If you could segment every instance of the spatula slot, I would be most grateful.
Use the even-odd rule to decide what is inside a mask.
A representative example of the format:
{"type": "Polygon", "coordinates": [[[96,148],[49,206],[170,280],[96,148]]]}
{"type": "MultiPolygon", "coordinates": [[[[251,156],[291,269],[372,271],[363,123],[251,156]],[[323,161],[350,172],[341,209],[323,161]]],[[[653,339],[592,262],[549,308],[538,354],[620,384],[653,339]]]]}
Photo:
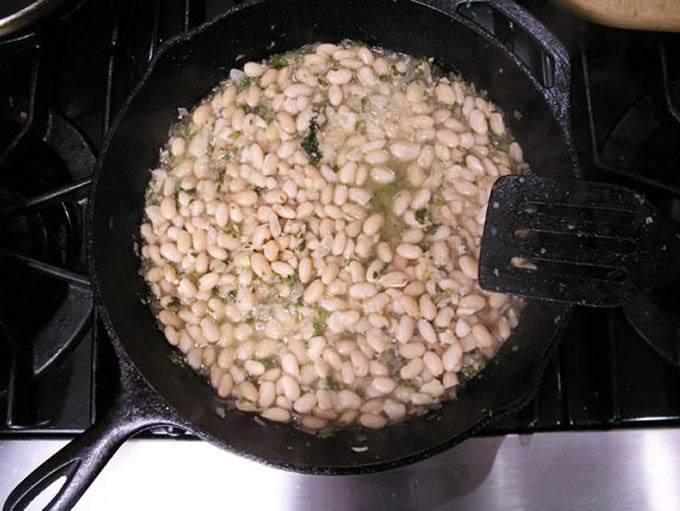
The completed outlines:
{"type": "Polygon", "coordinates": [[[519,240],[532,242],[538,246],[545,245],[550,245],[555,247],[562,246],[568,246],[572,248],[597,248],[601,250],[622,254],[626,254],[633,253],[636,249],[636,245],[632,240],[619,238],[593,237],[581,234],[560,232],[548,232],[525,229],[517,229],[514,233],[514,237],[519,240]]]}
{"type": "Polygon", "coordinates": [[[602,224],[629,225],[633,222],[634,216],[630,211],[621,209],[615,209],[594,204],[590,205],[563,203],[548,203],[537,201],[527,201],[519,204],[519,209],[525,213],[530,214],[535,214],[539,213],[548,216],[563,218],[589,219],[602,224]]]}
{"type": "Polygon", "coordinates": [[[628,279],[629,273],[625,268],[619,267],[609,267],[593,265],[573,263],[574,262],[564,263],[555,261],[534,259],[529,259],[521,257],[512,257],[509,264],[518,270],[547,274],[551,275],[555,278],[564,277],[565,279],[572,279],[576,277],[588,280],[596,280],[620,283],[624,282],[628,279]]]}

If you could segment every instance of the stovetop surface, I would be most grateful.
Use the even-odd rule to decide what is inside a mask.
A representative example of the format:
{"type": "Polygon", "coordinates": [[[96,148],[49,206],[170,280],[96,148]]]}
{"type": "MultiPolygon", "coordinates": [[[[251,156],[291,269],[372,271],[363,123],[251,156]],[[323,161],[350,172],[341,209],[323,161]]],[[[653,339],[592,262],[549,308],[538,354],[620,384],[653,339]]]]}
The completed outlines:
{"type": "MultiPolygon", "coordinates": [[[[229,3],[206,0],[193,1],[137,2],[130,0],[84,1],[68,6],[38,30],[0,39],[0,227],[3,237],[0,246],[0,350],[10,355],[0,358],[0,440],[26,441],[72,435],[90,426],[116,390],[116,369],[109,342],[93,310],[82,243],[88,178],[109,125],[161,42],[223,12],[229,3]],[[26,200],[37,196],[43,207],[34,209],[26,200]]],[[[677,228],[680,224],[680,63],[680,35],[639,33],[587,25],[546,2],[521,1],[567,45],[572,59],[572,92],[574,133],[585,178],[619,183],[636,189],[647,196],[677,228]]],[[[656,431],[660,427],[680,426],[680,370],[672,363],[680,360],[680,302],[674,285],[668,285],[626,307],[606,310],[577,308],[556,354],[550,361],[535,399],[527,407],[485,428],[479,436],[584,430],[656,431]]],[[[160,430],[146,436],[168,438],[168,432],[160,430]]]]}

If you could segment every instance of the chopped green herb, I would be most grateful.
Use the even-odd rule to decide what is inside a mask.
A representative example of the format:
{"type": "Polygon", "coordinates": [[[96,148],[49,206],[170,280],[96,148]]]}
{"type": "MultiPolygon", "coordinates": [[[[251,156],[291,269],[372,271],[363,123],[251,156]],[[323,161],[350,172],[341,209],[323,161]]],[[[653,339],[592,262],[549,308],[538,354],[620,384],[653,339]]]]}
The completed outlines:
{"type": "Polygon", "coordinates": [[[318,77],[317,81],[320,86],[325,87],[329,85],[329,83],[326,79],[322,77],[318,77]]]}
{"type": "Polygon", "coordinates": [[[241,60],[245,59],[246,55],[242,53],[240,54],[238,54],[235,59],[235,62],[237,62],[241,60]]]}
{"type": "Polygon", "coordinates": [[[460,371],[461,374],[464,379],[468,379],[474,376],[478,371],[475,367],[471,365],[466,365],[468,366],[463,366],[460,371]]]}
{"type": "Polygon", "coordinates": [[[327,377],[326,380],[326,386],[329,390],[338,391],[343,389],[344,385],[343,384],[332,377],[327,377]]]}
{"type": "Polygon", "coordinates": [[[269,122],[273,121],[274,117],[274,113],[271,108],[268,107],[263,104],[259,104],[253,107],[249,106],[245,106],[244,110],[246,114],[254,114],[260,117],[264,120],[269,122]]]}
{"type": "Polygon", "coordinates": [[[259,196],[265,189],[265,188],[260,186],[256,186],[254,189],[254,190],[259,196]]]}
{"type": "Polygon", "coordinates": [[[425,72],[421,65],[419,66],[414,69],[413,74],[413,81],[422,80],[425,78],[425,72]]]}
{"type": "Polygon", "coordinates": [[[177,312],[179,309],[181,305],[181,303],[178,297],[172,297],[169,301],[167,305],[167,308],[173,311],[177,312]]]}
{"type": "Polygon", "coordinates": [[[291,287],[296,285],[299,281],[299,276],[295,273],[293,273],[293,274],[289,276],[282,279],[283,281],[284,282],[291,286],[291,287]]]}
{"type": "Polygon", "coordinates": [[[392,75],[395,76],[403,76],[407,73],[399,71],[395,64],[392,64],[391,67],[392,75]]]}
{"type": "Polygon", "coordinates": [[[389,76],[386,74],[382,74],[378,76],[380,82],[386,82],[389,80],[389,76]]]}
{"type": "Polygon", "coordinates": [[[297,251],[301,252],[305,250],[306,246],[306,240],[303,239],[298,245],[297,247],[297,251]]]}
{"type": "Polygon", "coordinates": [[[384,191],[391,194],[391,193],[396,191],[399,187],[401,183],[399,179],[396,179],[384,186],[384,191]]]}
{"type": "Polygon", "coordinates": [[[426,235],[430,235],[434,233],[438,229],[439,225],[440,224],[432,223],[424,229],[424,231],[426,235]]]}
{"type": "Polygon", "coordinates": [[[314,336],[320,336],[324,334],[325,332],[325,323],[321,318],[313,323],[314,336]]]}
{"type": "Polygon", "coordinates": [[[313,212],[311,216],[315,219],[318,220],[320,219],[320,216],[315,212],[313,212]]]}
{"type": "Polygon", "coordinates": [[[235,289],[231,289],[233,290],[228,291],[226,295],[227,300],[232,301],[236,300],[237,292],[235,289]]]}
{"type": "Polygon", "coordinates": [[[335,435],[336,431],[332,429],[326,429],[317,433],[316,437],[323,439],[333,438],[335,435]]]}
{"type": "Polygon", "coordinates": [[[318,163],[321,159],[321,155],[319,151],[317,135],[318,125],[316,121],[316,117],[314,117],[310,120],[309,127],[309,132],[302,141],[301,145],[305,150],[311,159],[314,163],[318,163]]]}
{"type": "Polygon", "coordinates": [[[415,211],[415,218],[418,223],[423,224],[424,224],[429,221],[430,217],[429,210],[425,208],[423,208],[415,211]]]}
{"type": "Polygon", "coordinates": [[[337,174],[338,173],[340,169],[338,165],[336,164],[334,164],[331,168],[332,172],[337,174]]]}
{"type": "Polygon", "coordinates": [[[287,59],[281,54],[273,54],[266,61],[267,65],[276,69],[280,69],[288,65],[287,59]]]}
{"type": "Polygon", "coordinates": [[[224,152],[224,153],[221,157],[222,160],[226,161],[230,161],[231,159],[231,154],[227,152],[224,152]]]}
{"type": "Polygon", "coordinates": [[[268,49],[272,49],[276,46],[276,42],[273,40],[269,43],[268,48],[268,49]]]}
{"type": "Polygon", "coordinates": [[[176,124],[173,131],[173,136],[178,137],[185,138],[189,136],[190,132],[189,126],[186,122],[183,122],[176,124]]]}
{"type": "Polygon", "coordinates": [[[513,116],[517,121],[521,121],[523,117],[523,115],[520,111],[516,110],[513,112],[513,116]]]}
{"type": "Polygon", "coordinates": [[[251,85],[258,84],[259,80],[257,78],[244,76],[244,77],[240,79],[237,83],[239,90],[243,90],[251,85]]]}
{"type": "Polygon", "coordinates": [[[262,362],[266,370],[272,369],[279,366],[279,364],[276,358],[272,357],[273,358],[269,358],[262,360],[262,362]]]}
{"type": "Polygon", "coordinates": [[[176,351],[172,351],[167,357],[170,361],[172,363],[175,365],[181,366],[184,364],[184,360],[182,354],[176,351]]]}

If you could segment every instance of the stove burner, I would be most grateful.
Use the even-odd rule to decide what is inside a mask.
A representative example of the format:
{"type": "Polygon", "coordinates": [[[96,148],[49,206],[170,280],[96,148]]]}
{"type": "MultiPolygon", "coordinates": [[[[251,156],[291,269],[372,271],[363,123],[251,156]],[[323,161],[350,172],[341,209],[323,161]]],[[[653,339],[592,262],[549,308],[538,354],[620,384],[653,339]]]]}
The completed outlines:
{"type": "Polygon", "coordinates": [[[0,308],[5,314],[5,322],[14,335],[12,362],[9,367],[1,366],[0,382],[11,380],[8,386],[18,392],[21,387],[30,387],[29,380],[37,378],[72,349],[90,322],[92,307],[91,293],[83,276],[85,264],[82,248],[82,224],[85,200],[74,200],[52,192],[87,177],[93,168],[94,157],[86,142],[73,126],[52,111],[48,112],[42,134],[38,135],[30,129],[22,133],[26,116],[22,107],[28,103],[13,97],[0,111],[0,147],[10,147],[18,141],[13,150],[6,152],[0,165],[0,258],[4,262],[0,267],[0,308]],[[40,200],[30,201],[40,195],[40,200]]]}
{"type": "MultiPolygon", "coordinates": [[[[677,171],[680,166],[680,149],[676,143],[680,138],[680,126],[675,105],[680,87],[680,79],[671,76],[666,55],[663,45],[659,45],[659,72],[662,78],[661,91],[653,91],[636,101],[621,117],[611,130],[597,155],[598,164],[610,171],[631,180],[634,186],[644,191],[647,199],[655,205],[676,235],[676,245],[680,246],[680,175],[677,171]]],[[[648,295],[638,297],[622,307],[622,311],[633,328],[646,343],[664,359],[680,367],[680,298],[677,293],[678,282],[676,277],[671,282],[665,283],[648,295]]],[[[678,253],[677,248],[670,253],[678,253]]]]}

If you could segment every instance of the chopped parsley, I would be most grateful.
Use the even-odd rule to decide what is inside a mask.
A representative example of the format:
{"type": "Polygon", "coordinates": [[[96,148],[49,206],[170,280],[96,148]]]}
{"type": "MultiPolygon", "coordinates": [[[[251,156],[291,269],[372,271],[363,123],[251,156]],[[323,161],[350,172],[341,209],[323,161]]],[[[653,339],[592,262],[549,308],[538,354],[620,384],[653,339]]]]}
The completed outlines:
{"type": "Polygon", "coordinates": [[[397,68],[395,64],[392,64],[391,67],[391,71],[393,76],[405,76],[406,73],[401,71],[397,68]]]}
{"type": "Polygon", "coordinates": [[[256,85],[260,82],[259,81],[256,77],[251,77],[245,76],[238,80],[237,85],[240,91],[252,85],[256,85]]]}
{"type": "Polygon", "coordinates": [[[317,136],[318,125],[315,116],[310,120],[309,127],[309,132],[302,141],[301,145],[305,150],[309,156],[313,163],[318,163],[322,157],[319,151],[319,146],[317,136]]]}
{"type": "Polygon", "coordinates": [[[323,319],[319,319],[313,323],[314,336],[320,336],[324,334],[325,330],[325,323],[323,319]]]}
{"type": "Polygon", "coordinates": [[[167,308],[176,312],[178,311],[181,305],[181,303],[178,297],[173,297],[168,301],[167,308]]]}
{"type": "Polygon", "coordinates": [[[173,132],[173,136],[178,137],[185,138],[189,136],[190,132],[189,126],[187,123],[183,122],[175,125],[173,132]]]}
{"type": "Polygon", "coordinates": [[[332,377],[327,377],[326,380],[326,386],[329,390],[336,391],[342,390],[345,386],[343,384],[332,377]]]}
{"type": "Polygon", "coordinates": [[[173,365],[181,366],[184,364],[184,360],[182,354],[176,351],[172,351],[167,357],[173,365]]]}
{"type": "Polygon", "coordinates": [[[276,69],[280,69],[288,65],[287,59],[281,54],[273,54],[266,61],[267,65],[276,69]]]}
{"type": "Polygon", "coordinates": [[[429,215],[429,211],[427,208],[423,208],[418,210],[415,212],[415,218],[418,223],[423,224],[424,224],[429,221],[430,216],[429,215]]]}
{"type": "Polygon", "coordinates": [[[282,279],[282,281],[286,283],[290,286],[292,287],[294,286],[299,282],[299,278],[297,274],[293,272],[293,274],[289,276],[282,279]]]}

